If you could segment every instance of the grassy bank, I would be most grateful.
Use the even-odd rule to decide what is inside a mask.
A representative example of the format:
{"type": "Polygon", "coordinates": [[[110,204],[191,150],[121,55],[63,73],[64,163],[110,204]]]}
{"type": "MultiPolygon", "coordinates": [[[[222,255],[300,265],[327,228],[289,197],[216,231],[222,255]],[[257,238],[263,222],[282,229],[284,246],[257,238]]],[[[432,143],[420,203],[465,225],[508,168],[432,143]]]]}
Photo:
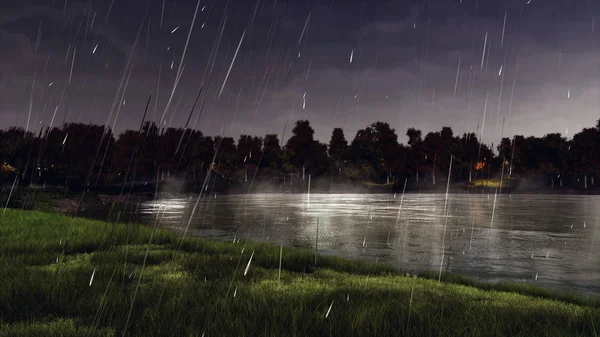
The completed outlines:
{"type": "MultiPolygon", "coordinates": [[[[403,277],[389,265],[318,256],[315,268],[314,254],[309,251],[284,248],[279,272],[280,248],[265,244],[218,242],[190,238],[182,241],[172,233],[135,225],[113,224],[32,211],[7,210],[0,222],[0,336],[343,336],[597,336],[600,332],[600,305],[595,302],[544,290],[532,286],[440,283],[432,279],[403,277]]],[[[446,278],[453,282],[470,283],[465,279],[446,278]]]]}

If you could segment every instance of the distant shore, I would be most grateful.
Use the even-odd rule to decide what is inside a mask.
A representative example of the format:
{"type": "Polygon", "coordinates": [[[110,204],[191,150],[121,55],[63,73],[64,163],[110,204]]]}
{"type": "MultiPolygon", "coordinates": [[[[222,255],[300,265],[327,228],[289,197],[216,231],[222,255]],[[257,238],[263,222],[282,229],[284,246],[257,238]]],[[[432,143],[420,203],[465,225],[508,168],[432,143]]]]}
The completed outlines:
{"type": "Polygon", "coordinates": [[[307,182],[301,182],[291,186],[277,185],[270,182],[261,182],[234,184],[224,188],[205,187],[194,185],[188,185],[163,183],[158,186],[148,183],[142,183],[131,186],[116,186],[95,188],[85,192],[66,188],[62,186],[34,186],[20,187],[10,193],[11,186],[0,186],[3,191],[0,195],[0,202],[11,207],[29,209],[36,203],[35,209],[71,214],[93,207],[104,206],[109,207],[114,204],[134,204],[153,200],[157,198],[174,198],[201,194],[206,196],[221,195],[272,194],[377,194],[401,195],[402,193],[411,194],[443,194],[447,192],[451,194],[494,194],[505,195],[509,194],[556,195],[600,195],[600,186],[590,185],[588,189],[578,189],[557,187],[549,188],[537,184],[526,184],[516,181],[505,181],[501,184],[496,180],[468,182],[452,182],[448,185],[443,181],[438,181],[435,185],[429,182],[410,183],[405,186],[397,183],[387,185],[379,184],[332,184],[322,180],[318,180],[309,187],[307,182]]]}

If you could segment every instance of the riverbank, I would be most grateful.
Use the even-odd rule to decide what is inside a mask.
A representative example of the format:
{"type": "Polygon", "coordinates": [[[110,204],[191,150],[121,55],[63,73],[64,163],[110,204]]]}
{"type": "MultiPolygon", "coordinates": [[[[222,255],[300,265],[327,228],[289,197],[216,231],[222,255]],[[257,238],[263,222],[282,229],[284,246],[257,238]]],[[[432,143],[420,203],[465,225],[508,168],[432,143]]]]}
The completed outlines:
{"type": "Polygon", "coordinates": [[[555,188],[548,188],[542,185],[513,179],[499,180],[475,180],[471,182],[451,182],[449,186],[443,180],[435,184],[425,181],[409,183],[405,186],[398,184],[333,184],[327,179],[315,179],[309,189],[308,181],[303,181],[292,186],[275,185],[268,182],[243,183],[233,185],[225,189],[207,189],[191,188],[173,187],[168,181],[158,188],[151,184],[140,184],[124,190],[122,186],[118,187],[93,189],[86,192],[68,189],[63,186],[43,186],[32,185],[15,189],[15,193],[10,194],[10,187],[4,186],[0,195],[1,204],[13,208],[33,209],[43,211],[54,211],[65,214],[79,214],[78,211],[105,206],[110,208],[116,205],[130,205],[162,198],[176,198],[185,195],[197,195],[201,192],[203,196],[224,195],[270,194],[307,194],[310,189],[310,194],[387,194],[397,196],[403,193],[411,194],[472,194],[559,195],[600,195],[600,186],[591,184],[589,189],[555,188]],[[11,194],[10,203],[5,199],[11,194]]]}
{"type": "Polygon", "coordinates": [[[379,336],[392,335],[415,336],[592,336],[600,334],[600,302],[546,290],[528,285],[495,285],[478,283],[449,275],[445,276],[452,283],[423,278],[407,277],[389,265],[324,256],[315,256],[312,251],[283,248],[267,244],[218,242],[195,238],[180,239],[173,233],[137,225],[114,224],[35,211],[8,210],[0,219],[0,275],[4,275],[0,295],[0,336],[119,336],[123,335],[140,336],[291,336],[379,336]]]}
{"type": "MultiPolygon", "coordinates": [[[[159,191],[157,196],[155,192],[109,193],[94,191],[86,192],[83,196],[81,191],[65,191],[64,187],[51,187],[44,189],[35,189],[31,191],[21,193],[30,207],[26,208],[48,212],[54,211],[65,214],[75,214],[79,206],[79,211],[100,206],[110,207],[114,205],[134,204],[150,201],[159,198],[176,198],[185,195],[199,195],[195,192],[188,192],[180,193],[159,191]]],[[[452,183],[448,189],[449,194],[505,194],[574,195],[600,195],[600,191],[590,190],[585,191],[565,189],[511,189],[505,183],[501,190],[497,181],[479,181],[472,184],[466,183],[452,183]]],[[[370,188],[338,186],[329,190],[319,189],[311,189],[311,194],[386,194],[398,196],[403,193],[410,194],[446,194],[446,184],[437,185],[423,185],[419,187],[411,186],[404,190],[395,192],[386,187],[376,186],[370,188]]],[[[258,184],[250,190],[250,194],[307,194],[307,189],[290,191],[270,188],[258,184]]],[[[226,191],[203,191],[203,196],[224,195],[247,195],[249,191],[247,186],[234,188],[226,191]]],[[[8,207],[21,208],[22,201],[18,200],[17,204],[8,207]]]]}

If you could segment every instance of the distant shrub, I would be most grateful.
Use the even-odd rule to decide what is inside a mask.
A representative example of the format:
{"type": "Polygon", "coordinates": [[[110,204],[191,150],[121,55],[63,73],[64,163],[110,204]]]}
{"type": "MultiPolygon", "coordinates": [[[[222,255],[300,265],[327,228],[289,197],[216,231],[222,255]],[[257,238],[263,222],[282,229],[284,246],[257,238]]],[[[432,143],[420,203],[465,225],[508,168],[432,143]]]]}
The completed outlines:
{"type": "Polygon", "coordinates": [[[29,210],[33,209],[35,201],[34,200],[33,195],[27,193],[24,188],[18,187],[13,188],[12,185],[2,185],[0,188],[0,206],[3,208],[7,207],[8,208],[22,209],[29,210]]]}

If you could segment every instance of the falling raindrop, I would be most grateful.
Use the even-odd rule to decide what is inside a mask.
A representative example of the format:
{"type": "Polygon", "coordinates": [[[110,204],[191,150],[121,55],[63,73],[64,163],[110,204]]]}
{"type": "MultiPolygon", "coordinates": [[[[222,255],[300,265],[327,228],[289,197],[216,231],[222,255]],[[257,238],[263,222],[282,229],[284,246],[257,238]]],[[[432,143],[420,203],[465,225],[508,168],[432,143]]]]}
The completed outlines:
{"type": "Polygon", "coordinates": [[[481,63],[481,69],[483,69],[485,57],[487,44],[488,36],[488,32],[486,31],[484,42],[483,50],[482,54],[481,63]]]}
{"type": "Polygon", "coordinates": [[[457,71],[455,79],[454,94],[455,95],[456,95],[459,81],[460,71],[461,63],[461,59],[460,57],[458,63],[457,67],[457,71]]]}
{"type": "Polygon", "coordinates": [[[282,244],[280,244],[280,253],[279,266],[278,281],[281,281],[281,277],[282,261],[282,244]]]}
{"type": "Polygon", "coordinates": [[[309,13],[306,20],[301,34],[298,41],[298,45],[300,44],[307,28],[311,17],[312,12],[309,12],[309,13]]]}
{"type": "Polygon", "coordinates": [[[94,269],[89,282],[89,286],[91,286],[93,282],[94,277],[96,268],[94,268],[94,269]]]}
{"type": "Polygon", "coordinates": [[[411,290],[411,294],[409,304],[408,314],[407,323],[407,327],[410,322],[410,318],[412,309],[412,305],[414,292],[414,283],[411,290]]]}
{"type": "Polygon", "coordinates": [[[246,276],[248,272],[250,265],[251,264],[254,253],[254,250],[251,255],[247,265],[244,272],[244,276],[246,276]]]}
{"type": "Polygon", "coordinates": [[[68,83],[70,84],[72,79],[73,70],[75,61],[76,53],[76,46],[74,49],[72,61],[71,66],[69,77],[68,83]]]}
{"type": "Polygon", "coordinates": [[[306,107],[306,92],[304,92],[303,97],[303,102],[302,109],[304,110],[306,107]]]}
{"type": "Polygon", "coordinates": [[[331,310],[334,303],[334,300],[333,300],[330,305],[328,310],[325,316],[325,318],[328,318],[329,315],[331,310]]]}
{"type": "MultiPolygon", "coordinates": [[[[504,39],[506,27],[507,12],[505,11],[504,19],[503,24],[502,34],[501,39],[501,48],[502,48],[504,43],[504,39]]],[[[461,2],[462,4],[462,1],[461,2]]]]}
{"type": "Polygon", "coordinates": [[[218,97],[220,97],[226,84],[233,66],[237,57],[240,48],[244,40],[245,34],[246,34],[246,30],[244,30],[244,31],[239,42],[236,50],[231,63],[220,90],[219,93],[218,97]]]}

